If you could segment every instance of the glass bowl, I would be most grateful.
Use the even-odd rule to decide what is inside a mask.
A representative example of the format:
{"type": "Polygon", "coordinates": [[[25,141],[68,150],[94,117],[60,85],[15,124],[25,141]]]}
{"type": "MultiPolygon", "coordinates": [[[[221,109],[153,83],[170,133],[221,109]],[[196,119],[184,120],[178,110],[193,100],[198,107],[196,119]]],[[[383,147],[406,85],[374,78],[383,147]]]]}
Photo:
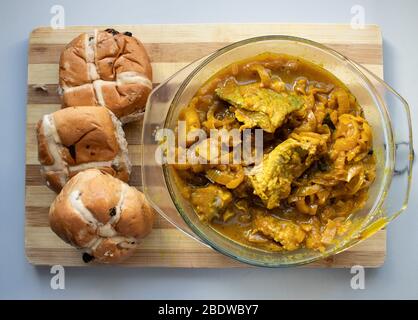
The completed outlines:
{"type": "Polygon", "coordinates": [[[321,44],[305,39],[287,36],[273,35],[253,38],[234,43],[188,65],[156,88],[149,97],[145,114],[142,139],[142,176],[145,195],[154,208],[165,218],[181,230],[198,241],[238,261],[258,266],[279,267],[307,264],[340,252],[369,237],[385,226],[396,217],[406,208],[410,191],[413,156],[412,132],[409,106],[399,94],[373,73],[339,53],[321,44]],[[327,247],[325,253],[302,248],[295,251],[269,252],[243,245],[225,237],[200,220],[187,200],[183,198],[173,179],[171,167],[161,163],[160,148],[156,136],[163,134],[165,128],[174,130],[180,110],[189,103],[199,87],[215,73],[229,64],[264,52],[281,53],[300,57],[321,66],[339,78],[355,96],[362,107],[366,118],[372,127],[377,167],[376,179],[369,191],[369,198],[364,207],[348,218],[352,221],[350,230],[343,236],[336,239],[335,243],[327,247]]]}

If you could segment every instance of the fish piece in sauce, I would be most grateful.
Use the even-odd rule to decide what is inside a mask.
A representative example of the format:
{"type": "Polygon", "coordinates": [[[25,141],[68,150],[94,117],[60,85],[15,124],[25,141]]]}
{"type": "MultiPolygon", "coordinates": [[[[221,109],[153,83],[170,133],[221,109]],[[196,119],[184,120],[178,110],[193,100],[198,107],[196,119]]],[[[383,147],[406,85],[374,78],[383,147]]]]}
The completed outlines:
{"type": "Polygon", "coordinates": [[[261,87],[260,83],[255,83],[244,85],[239,85],[234,81],[227,81],[223,87],[216,89],[216,94],[222,99],[234,106],[233,110],[238,121],[245,123],[241,128],[248,128],[259,127],[267,132],[272,133],[284,123],[288,115],[294,111],[301,109],[304,105],[304,99],[296,94],[284,92],[279,93],[270,89],[261,87]]]}
{"type": "Polygon", "coordinates": [[[219,217],[220,215],[232,201],[232,193],[222,187],[213,184],[206,187],[200,188],[196,188],[191,194],[191,202],[195,209],[198,215],[201,220],[209,222],[213,219],[219,217]]]}
{"type": "Polygon", "coordinates": [[[290,138],[281,143],[269,153],[265,155],[261,165],[254,168],[253,173],[248,176],[254,190],[254,194],[259,196],[268,209],[274,208],[280,206],[280,200],[288,197],[291,191],[291,187],[292,181],[300,176],[326,149],[326,138],[319,134],[308,134],[303,133],[299,134],[291,134],[290,138]]]}

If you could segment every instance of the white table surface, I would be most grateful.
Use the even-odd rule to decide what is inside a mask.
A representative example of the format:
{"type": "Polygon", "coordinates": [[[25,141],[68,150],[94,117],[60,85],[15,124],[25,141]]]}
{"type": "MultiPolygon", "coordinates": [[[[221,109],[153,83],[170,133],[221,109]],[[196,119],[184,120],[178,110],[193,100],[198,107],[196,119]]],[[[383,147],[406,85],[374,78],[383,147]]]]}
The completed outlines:
{"type": "MultiPolygon", "coordinates": [[[[52,290],[50,286],[51,273],[48,267],[32,267],[26,260],[24,252],[24,175],[26,87],[28,36],[32,29],[41,25],[49,25],[51,7],[56,4],[65,6],[66,25],[174,23],[292,22],[317,23],[350,23],[352,15],[349,11],[354,4],[364,5],[366,22],[380,25],[383,33],[385,74],[385,80],[397,89],[411,104],[414,124],[418,123],[417,107],[418,103],[418,18],[418,0],[334,1],[281,1],[277,0],[237,1],[190,1],[135,0],[67,1],[60,0],[26,1],[2,1],[0,12],[0,118],[1,146],[0,169],[0,298],[73,299],[77,298],[134,299],[189,299],[193,298],[244,299],[315,299],[418,298],[418,224],[417,169],[409,209],[388,230],[388,246],[386,262],[382,268],[366,270],[366,286],[364,290],[353,290],[350,286],[351,273],[344,269],[248,269],[241,270],[173,269],[150,269],[110,267],[92,268],[66,268],[65,290],[52,290]]],[[[414,139],[418,141],[417,131],[414,139]]]]}

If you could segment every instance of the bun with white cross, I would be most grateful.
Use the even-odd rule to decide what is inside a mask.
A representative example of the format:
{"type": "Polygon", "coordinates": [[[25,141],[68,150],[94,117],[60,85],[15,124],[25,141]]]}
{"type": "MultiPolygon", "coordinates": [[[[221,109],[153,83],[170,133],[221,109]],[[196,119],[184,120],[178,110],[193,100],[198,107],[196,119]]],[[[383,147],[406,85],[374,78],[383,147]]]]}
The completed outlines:
{"type": "Polygon", "coordinates": [[[121,33],[113,29],[107,29],[103,31],[95,30],[93,34],[84,33],[72,40],[64,49],[60,56],[59,69],[59,83],[62,95],[63,107],[80,106],[104,106],[113,112],[124,124],[139,119],[143,114],[147,99],[152,89],[152,70],[149,57],[142,43],[129,32],[121,33]]]}
{"type": "Polygon", "coordinates": [[[107,108],[91,106],[89,107],[74,107],[62,109],[52,113],[44,115],[37,125],[38,156],[41,167],[41,172],[45,179],[48,186],[57,193],[72,176],[85,169],[98,168],[124,181],[128,181],[131,170],[131,163],[128,157],[128,148],[121,122],[107,108]]]}
{"type": "Polygon", "coordinates": [[[89,169],[74,176],[64,187],[52,204],[49,213],[49,220],[52,230],[64,241],[81,250],[83,259],[86,263],[92,260],[101,263],[116,263],[122,261],[133,254],[141,240],[151,232],[155,217],[155,213],[147,203],[143,194],[135,188],[106,173],[96,169],[89,169]]]}

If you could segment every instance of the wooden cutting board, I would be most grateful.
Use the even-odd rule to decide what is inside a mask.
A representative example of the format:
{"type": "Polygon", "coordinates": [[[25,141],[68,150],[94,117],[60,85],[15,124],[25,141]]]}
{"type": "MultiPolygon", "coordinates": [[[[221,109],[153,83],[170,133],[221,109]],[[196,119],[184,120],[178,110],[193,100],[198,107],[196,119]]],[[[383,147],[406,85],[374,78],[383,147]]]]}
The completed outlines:
{"type": "MultiPolygon", "coordinates": [[[[307,38],[327,45],[367,67],[378,75],[383,77],[382,44],[381,32],[378,26],[369,25],[362,29],[353,29],[348,25],[320,24],[311,25],[293,24],[253,24],[201,25],[135,25],[96,27],[68,27],[62,31],[44,27],[34,29],[29,38],[26,156],[26,201],[25,242],[26,254],[29,262],[36,265],[44,265],[85,266],[81,259],[80,253],[62,241],[48,228],[48,209],[55,196],[43,183],[37,158],[37,146],[35,132],[36,122],[45,114],[60,109],[60,100],[57,92],[59,55],[64,46],[81,32],[89,32],[96,28],[102,29],[111,27],[121,31],[130,31],[143,42],[152,60],[155,84],[160,83],[188,63],[230,43],[250,37],[272,34],[292,35],[307,38]]],[[[214,268],[245,267],[245,266],[210,249],[189,238],[159,217],[152,233],[143,243],[134,256],[126,261],[123,265],[147,267],[181,267],[214,268]]],[[[383,264],[386,251],[386,231],[381,231],[372,237],[351,249],[322,261],[308,265],[312,267],[349,267],[353,265],[361,265],[367,267],[377,267],[383,264]]],[[[133,168],[131,184],[141,188],[140,168],[140,136],[142,121],[125,126],[133,168]]]]}

